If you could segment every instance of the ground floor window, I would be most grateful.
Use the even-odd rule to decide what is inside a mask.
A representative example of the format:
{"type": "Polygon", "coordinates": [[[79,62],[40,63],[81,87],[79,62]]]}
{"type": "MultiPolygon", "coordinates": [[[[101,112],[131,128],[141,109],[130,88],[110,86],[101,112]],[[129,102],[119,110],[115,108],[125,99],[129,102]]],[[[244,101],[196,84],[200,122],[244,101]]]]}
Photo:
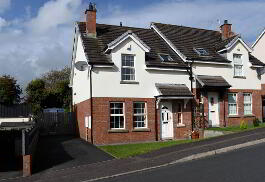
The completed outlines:
{"type": "Polygon", "coordinates": [[[181,103],[177,103],[177,122],[178,124],[182,124],[182,104],[181,103]]]}
{"type": "Polygon", "coordinates": [[[146,128],[147,126],[147,114],[146,103],[144,102],[134,102],[133,105],[133,111],[134,109],[133,118],[133,124],[134,128],[146,128]]]}
{"type": "Polygon", "coordinates": [[[122,102],[114,102],[110,103],[110,129],[123,129],[125,128],[124,109],[124,103],[122,102]]]}
{"type": "Polygon", "coordinates": [[[252,113],[252,94],[250,93],[245,93],[243,94],[244,98],[244,115],[251,115],[252,113]]]}
{"type": "Polygon", "coordinates": [[[237,115],[237,94],[235,93],[229,93],[228,96],[228,114],[231,115],[237,115]]]}

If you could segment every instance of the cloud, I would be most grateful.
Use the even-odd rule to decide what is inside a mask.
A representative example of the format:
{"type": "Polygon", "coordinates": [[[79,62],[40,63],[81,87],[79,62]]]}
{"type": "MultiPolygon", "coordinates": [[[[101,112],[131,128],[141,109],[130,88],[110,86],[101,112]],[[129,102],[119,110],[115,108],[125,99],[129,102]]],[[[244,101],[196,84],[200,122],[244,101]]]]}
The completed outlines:
{"type": "Polygon", "coordinates": [[[52,0],[44,4],[39,10],[36,17],[31,17],[31,7],[25,7],[25,16],[16,18],[8,22],[4,19],[0,17],[0,42],[1,40],[0,49],[0,75],[5,74],[9,74],[16,77],[21,85],[22,84],[25,89],[25,87],[29,81],[43,74],[43,73],[52,69],[60,69],[67,65],[70,65],[71,55],[74,33],[74,20],[79,20],[81,15],[82,1],[80,0],[52,0]]]}
{"type": "Polygon", "coordinates": [[[9,8],[11,4],[11,0],[1,0],[0,3],[0,13],[2,13],[9,8]]]}

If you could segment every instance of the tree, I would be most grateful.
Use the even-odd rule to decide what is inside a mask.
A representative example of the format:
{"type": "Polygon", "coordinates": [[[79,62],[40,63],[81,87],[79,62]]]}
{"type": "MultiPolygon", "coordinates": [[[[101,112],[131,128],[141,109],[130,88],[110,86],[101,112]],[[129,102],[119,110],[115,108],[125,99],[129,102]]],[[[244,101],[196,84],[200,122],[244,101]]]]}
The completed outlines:
{"type": "Polygon", "coordinates": [[[26,89],[27,96],[26,98],[26,102],[31,104],[32,106],[32,110],[34,114],[36,114],[40,112],[42,112],[42,110],[44,106],[45,100],[47,96],[47,92],[45,88],[45,82],[41,79],[34,79],[36,80],[32,80],[28,85],[26,89]]]}
{"type": "Polygon", "coordinates": [[[31,103],[32,103],[33,106],[38,112],[45,108],[49,108],[54,107],[63,108],[69,111],[69,107],[71,103],[71,90],[68,85],[69,85],[70,70],[67,66],[61,70],[52,70],[44,74],[39,78],[35,80],[32,81],[28,86],[26,90],[27,92],[27,101],[31,103]]]}
{"type": "Polygon", "coordinates": [[[13,77],[9,75],[4,75],[0,77],[0,103],[8,105],[15,104],[19,103],[21,100],[20,95],[22,94],[22,90],[19,85],[18,83],[17,85],[17,80],[13,77]]]}

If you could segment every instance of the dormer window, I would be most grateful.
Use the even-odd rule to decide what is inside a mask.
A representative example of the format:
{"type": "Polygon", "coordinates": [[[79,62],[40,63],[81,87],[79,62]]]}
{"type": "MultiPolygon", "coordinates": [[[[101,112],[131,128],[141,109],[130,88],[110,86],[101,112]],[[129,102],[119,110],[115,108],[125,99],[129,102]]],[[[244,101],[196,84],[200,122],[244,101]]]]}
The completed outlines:
{"type": "Polygon", "coordinates": [[[135,68],[134,59],[134,55],[124,54],[122,54],[121,57],[122,61],[120,62],[122,62],[121,67],[121,77],[122,81],[135,81],[135,68]]]}
{"type": "Polygon", "coordinates": [[[208,56],[209,54],[205,49],[201,48],[194,48],[195,52],[200,56],[208,56]]]}
{"type": "Polygon", "coordinates": [[[173,59],[167,54],[158,54],[158,55],[162,62],[167,61],[173,61],[173,59]]]}
{"type": "Polygon", "coordinates": [[[233,56],[234,68],[234,76],[236,76],[240,77],[244,76],[243,73],[243,66],[242,55],[238,54],[234,54],[233,56]]]}

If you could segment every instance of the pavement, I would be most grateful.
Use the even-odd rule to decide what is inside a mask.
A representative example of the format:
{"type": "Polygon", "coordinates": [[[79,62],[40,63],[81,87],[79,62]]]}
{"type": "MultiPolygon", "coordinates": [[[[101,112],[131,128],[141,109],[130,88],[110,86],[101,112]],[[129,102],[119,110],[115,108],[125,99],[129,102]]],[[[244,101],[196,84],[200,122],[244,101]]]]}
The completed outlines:
{"type": "Polygon", "coordinates": [[[22,178],[12,179],[12,181],[51,181],[49,182],[58,181],[87,181],[85,182],[92,181],[105,180],[114,177],[137,173],[138,172],[151,170],[186,162],[192,160],[223,153],[259,144],[265,143],[265,128],[258,128],[258,129],[226,135],[225,135],[196,142],[178,145],[157,150],[149,153],[126,159],[116,159],[72,167],[39,173],[27,178],[22,178]]]}

